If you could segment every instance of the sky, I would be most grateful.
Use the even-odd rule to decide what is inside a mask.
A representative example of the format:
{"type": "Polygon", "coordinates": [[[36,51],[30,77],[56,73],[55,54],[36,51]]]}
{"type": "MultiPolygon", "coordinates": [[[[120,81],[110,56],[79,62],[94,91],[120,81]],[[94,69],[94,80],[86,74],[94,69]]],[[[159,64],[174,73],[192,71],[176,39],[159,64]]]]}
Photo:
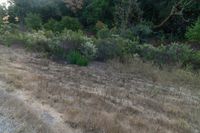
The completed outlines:
{"type": "Polygon", "coordinates": [[[8,2],[7,1],[9,0],[0,0],[0,4],[6,3],[8,7],[8,2]]]}

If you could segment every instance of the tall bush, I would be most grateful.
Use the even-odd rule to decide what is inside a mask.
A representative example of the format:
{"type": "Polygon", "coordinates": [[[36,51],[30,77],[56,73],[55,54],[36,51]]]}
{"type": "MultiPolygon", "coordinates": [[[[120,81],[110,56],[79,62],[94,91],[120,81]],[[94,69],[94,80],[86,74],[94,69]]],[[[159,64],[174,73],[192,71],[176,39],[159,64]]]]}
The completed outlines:
{"type": "Polygon", "coordinates": [[[198,41],[196,42],[200,41],[200,17],[195,23],[195,24],[188,28],[187,32],[186,33],[186,38],[191,41],[198,41]]]}
{"type": "Polygon", "coordinates": [[[26,15],[28,16],[25,17],[25,23],[28,28],[32,29],[37,30],[41,29],[42,25],[42,20],[39,14],[30,13],[26,15]]]}
{"type": "Polygon", "coordinates": [[[47,23],[44,24],[44,28],[47,30],[50,30],[54,32],[61,32],[63,29],[62,25],[59,23],[60,22],[53,19],[49,19],[47,23]]]}
{"type": "Polygon", "coordinates": [[[53,19],[48,20],[48,22],[44,24],[44,28],[48,30],[51,30],[55,32],[61,32],[65,29],[71,30],[73,31],[77,31],[81,29],[81,25],[77,18],[69,17],[70,16],[65,16],[60,20],[62,21],[58,21],[53,19]]]}
{"type": "Polygon", "coordinates": [[[63,29],[65,29],[65,28],[73,31],[77,31],[81,29],[81,25],[77,18],[70,17],[68,16],[64,16],[61,21],[60,23],[61,23],[63,29]]]}

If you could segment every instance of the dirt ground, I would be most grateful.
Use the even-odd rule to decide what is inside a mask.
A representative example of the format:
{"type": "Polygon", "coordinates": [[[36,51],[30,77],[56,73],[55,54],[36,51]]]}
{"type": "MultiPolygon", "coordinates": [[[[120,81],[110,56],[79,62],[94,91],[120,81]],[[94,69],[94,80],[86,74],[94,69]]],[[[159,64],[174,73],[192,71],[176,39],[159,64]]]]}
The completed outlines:
{"type": "MultiPolygon", "coordinates": [[[[6,86],[6,92],[24,103],[26,108],[41,122],[43,126],[51,127],[49,130],[53,132],[63,133],[67,132],[82,133],[200,133],[200,90],[194,90],[187,88],[185,84],[177,86],[172,84],[166,85],[157,82],[156,78],[148,79],[143,75],[126,72],[115,69],[108,63],[93,62],[87,67],[81,67],[73,65],[59,64],[44,58],[40,55],[27,52],[24,49],[13,47],[8,48],[0,45],[0,77],[2,82],[5,82],[6,86]]],[[[47,130],[43,130],[44,133],[48,132],[47,130]]]]}

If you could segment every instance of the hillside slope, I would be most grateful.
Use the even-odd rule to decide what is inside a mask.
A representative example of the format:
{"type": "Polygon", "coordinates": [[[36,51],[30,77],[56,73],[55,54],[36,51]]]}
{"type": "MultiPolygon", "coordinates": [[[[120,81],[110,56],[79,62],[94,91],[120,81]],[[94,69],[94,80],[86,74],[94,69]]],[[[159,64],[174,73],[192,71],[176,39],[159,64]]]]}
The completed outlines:
{"type": "MultiPolygon", "coordinates": [[[[27,52],[20,48],[14,47],[8,48],[0,45],[0,79],[7,84],[7,93],[13,94],[17,97],[23,94],[21,99],[25,104],[29,104],[28,108],[34,112],[41,111],[33,108],[38,108],[39,105],[42,110],[49,110],[48,115],[52,116],[60,121],[62,124],[54,130],[65,128],[78,132],[89,133],[157,133],[200,133],[200,91],[196,90],[188,89],[185,85],[181,86],[169,85],[162,85],[162,83],[157,83],[154,79],[150,80],[142,75],[120,71],[107,64],[96,62],[87,67],[80,67],[72,65],[59,64],[43,58],[37,54],[27,52]],[[32,101],[27,102],[27,100],[32,98],[32,101]],[[33,102],[36,101],[36,106],[33,102]]],[[[39,118],[44,124],[46,119],[39,118]]],[[[40,115],[40,113],[36,113],[35,116],[40,115]]]]}

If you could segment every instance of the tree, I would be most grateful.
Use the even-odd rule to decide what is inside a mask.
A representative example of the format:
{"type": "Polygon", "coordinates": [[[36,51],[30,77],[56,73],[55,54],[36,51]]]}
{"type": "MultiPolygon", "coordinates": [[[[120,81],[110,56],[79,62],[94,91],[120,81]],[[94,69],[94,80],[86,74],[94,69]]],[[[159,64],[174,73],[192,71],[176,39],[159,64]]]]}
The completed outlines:
{"type": "Polygon", "coordinates": [[[188,28],[188,29],[186,33],[186,38],[191,41],[194,41],[199,42],[200,40],[200,18],[199,16],[198,20],[194,23],[195,24],[188,28]]]}
{"type": "Polygon", "coordinates": [[[128,26],[137,22],[140,21],[141,15],[142,15],[142,11],[140,10],[139,5],[137,0],[119,0],[116,2],[115,9],[115,21],[117,26],[123,28],[121,29],[126,29],[128,26]]]}
{"type": "Polygon", "coordinates": [[[99,20],[106,23],[107,25],[111,25],[111,24],[113,20],[114,3],[113,5],[114,1],[112,0],[85,0],[82,10],[80,12],[80,17],[83,24],[87,26],[90,25],[95,25],[98,20],[99,22],[99,20]]]}
{"type": "Polygon", "coordinates": [[[25,18],[25,22],[27,27],[31,29],[39,30],[42,26],[42,20],[39,14],[36,14],[31,13],[27,14],[27,16],[25,18]]]}
{"type": "Polygon", "coordinates": [[[159,28],[163,26],[168,20],[171,20],[169,19],[173,16],[179,16],[185,21],[189,21],[185,19],[183,15],[183,13],[186,7],[191,5],[194,0],[181,0],[177,2],[172,6],[172,7],[169,15],[159,24],[154,26],[154,28],[159,28]]]}
{"type": "Polygon", "coordinates": [[[82,9],[82,8],[84,1],[85,0],[64,0],[65,3],[67,7],[71,9],[73,12],[77,12],[78,10],[82,9]]]}
{"type": "Polygon", "coordinates": [[[0,5],[0,26],[3,22],[3,17],[7,16],[6,15],[6,9],[4,5],[0,5]]]}

